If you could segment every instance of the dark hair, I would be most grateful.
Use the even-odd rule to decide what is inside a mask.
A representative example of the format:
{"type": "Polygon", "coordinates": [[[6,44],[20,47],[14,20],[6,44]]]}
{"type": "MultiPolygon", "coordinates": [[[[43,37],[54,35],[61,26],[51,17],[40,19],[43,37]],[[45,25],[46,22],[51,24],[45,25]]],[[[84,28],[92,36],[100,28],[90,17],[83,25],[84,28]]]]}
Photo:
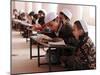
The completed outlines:
{"type": "Polygon", "coordinates": [[[13,9],[13,12],[17,11],[17,9],[13,9]]]}
{"type": "Polygon", "coordinates": [[[83,27],[81,25],[80,21],[75,21],[74,23],[77,27],[78,29],[82,29],[83,31],[83,27]]]}
{"type": "Polygon", "coordinates": [[[24,12],[20,14],[23,18],[25,16],[25,12],[24,12]]]}
{"type": "Polygon", "coordinates": [[[34,16],[34,11],[31,11],[29,14],[29,16],[34,16]]]}
{"type": "Polygon", "coordinates": [[[41,14],[45,15],[44,11],[40,10],[39,9],[38,13],[43,13],[41,14]]]}
{"type": "Polygon", "coordinates": [[[70,20],[63,12],[60,12],[61,15],[64,15],[65,19],[69,19],[70,20]]]}
{"type": "MultiPolygon", "coordinates": [[[[81,21],[76,20],[78,21],[75,21],[74,23],[77,27],[80,31],[82,28],[83,32],[84,30],[80,22],[81,21]]],[[[82,36],[80,36],[80,39],[86,36],[88,36],[88,32],[84,32],[82,36]]]]}
{"type": "Polygon", "coordinates": [[[54,21],[56,21],[56,19],[51,20],[54,21]]]}
{"type": "Polygon", "coordinates": [[[38,19],[38,14],[34,14],[33,17],[36,19],[38,19]]]}

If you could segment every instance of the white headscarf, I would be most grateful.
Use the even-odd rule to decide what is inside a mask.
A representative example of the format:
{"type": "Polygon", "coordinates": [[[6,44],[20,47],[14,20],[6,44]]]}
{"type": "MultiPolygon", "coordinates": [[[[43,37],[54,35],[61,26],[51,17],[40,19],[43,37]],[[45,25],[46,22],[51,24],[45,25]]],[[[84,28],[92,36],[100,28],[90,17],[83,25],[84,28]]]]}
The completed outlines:
{"type": "Polygon", "coordinates": [[[85,20],[79,20],[79,22],[80,22],[82,27],[84,31],[84,32],[88,32],[87,23],[85,20]]]}
{"type": "Polygon", "coordinates": [[[60,11],[63,12],[71,21],[72,15],[72,14],[68,9],[64,9],[60,11]]]}
{"type": "Polygon", "coordinates": [[[51,12],[47,14],[45,18],[45,23],[47,23],[51,21],[57,17],[57,14],[53,12],[51,12]]]}

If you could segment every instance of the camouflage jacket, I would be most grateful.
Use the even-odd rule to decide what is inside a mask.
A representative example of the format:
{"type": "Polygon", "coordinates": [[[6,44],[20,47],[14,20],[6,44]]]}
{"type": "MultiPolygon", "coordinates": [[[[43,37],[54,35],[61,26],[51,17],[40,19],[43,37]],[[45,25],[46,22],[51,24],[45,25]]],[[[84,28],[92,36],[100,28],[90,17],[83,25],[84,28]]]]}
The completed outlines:
{"type": "Polygon", "coordinates": [[[91,39],[88,37],[88,39],[86,40],[86,37],[84,37],[83,42],[85,43],[82,46],[79,47],[76,53],[77,57],[80,59],[80,63],[85,64],[89,69],[95,69],[96,68],[96,50],[94,45],[91,39]],[[86,41],[85,40],[86,40],[86,41]],[[84,41],[85,41],[85,42],[84,41]],[[83,51],[82,51],[83,50],[83,51]]]}

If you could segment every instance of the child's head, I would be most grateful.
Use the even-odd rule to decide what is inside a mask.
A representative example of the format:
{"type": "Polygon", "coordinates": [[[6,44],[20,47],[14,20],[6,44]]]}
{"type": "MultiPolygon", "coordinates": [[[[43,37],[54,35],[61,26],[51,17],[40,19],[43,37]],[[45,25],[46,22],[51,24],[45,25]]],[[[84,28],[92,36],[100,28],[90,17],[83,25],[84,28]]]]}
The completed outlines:
{"type": "Polygon", "coordinates": [[[83,35],[83,34],[88,32],[87,25],[86,21],[82,20],[78,20],[74,22],[73,29],[73,33],[76,39],[80,39],[78,38],[83,35]]]}
{"type": "Polygon", "coordinates": [[[43,9],[42,9],[38,11],[38,17],[46,16],[46,11],[43,9]]]}
{"type": "Polygon", "coordinates": [[[57,15],[53,12],[50,12],[50,14],[49,12],[45,18],[45,22],[48,27],[53,31],[57,31],[58,25],[59,23],[57,19],[57,15]]]}

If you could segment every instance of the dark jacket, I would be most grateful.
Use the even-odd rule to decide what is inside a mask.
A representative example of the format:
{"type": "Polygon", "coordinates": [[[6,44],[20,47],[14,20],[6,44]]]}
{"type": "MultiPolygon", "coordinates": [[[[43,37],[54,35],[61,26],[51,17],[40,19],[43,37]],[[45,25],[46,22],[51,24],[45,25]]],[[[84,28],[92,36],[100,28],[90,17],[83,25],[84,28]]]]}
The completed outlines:
{"type": "Polygon", "coordinates": [[[63,24],[60,30],[59,31],[59,37],[62,38],[63,38],[64,42],[68,45],[76,46],[78,43],[78,42],[75,38],[72,32],[73,32],[71,24],[69,23],[64,24],[62,23],[63,24]]]}
{"type": "Polygon", "coordinates": [[[44,17],[40,17],[38,21],[38,22],[40,25],[44,25],[45,21],[44,23],[44,18],[46,17],[42,16],[44,17]]]}
{"type": "Polygon", "coordinates": [[[72,28],[70,24],[68,23],[65,24],[64,23],[59,31],[59,37],[63,38],[67,38],[71,36],[72,34],[72,28]]]}

